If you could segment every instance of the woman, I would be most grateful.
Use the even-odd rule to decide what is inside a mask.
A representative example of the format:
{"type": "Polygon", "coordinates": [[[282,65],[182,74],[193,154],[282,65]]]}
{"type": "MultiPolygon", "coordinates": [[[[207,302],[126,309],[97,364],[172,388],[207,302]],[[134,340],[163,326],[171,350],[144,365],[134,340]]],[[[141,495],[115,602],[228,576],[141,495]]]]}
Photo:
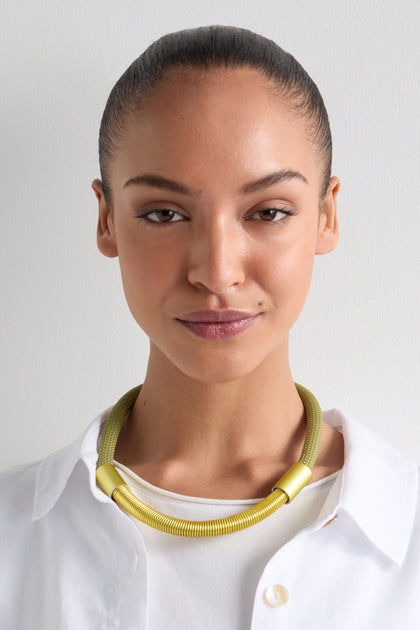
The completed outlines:
{"type": "Polygon", "coordinates": [[[309,290],[315,256],[331,252],[338,243],[337,199],[340,183],[331,173],[331,137],[327,114],[317,87],[297,61],[271,41],[244,29],[216,26],[171,33],[154,42],[126,71],[110,93],[102,121],[99,141],[101,177],[92,184],[99,206],[97,244],[104,256],[118,256],[126,299],[134,319],[150,338],[150,354],[145,382],[97,417],[79,441],[43,461],[2,474],[4,502],[2,536],[8,543],[2,555],[4,572],[2,615],[7,628],[279,628],[372,628],[374,623],[392,630],[418,618],[420,608],[415,595],[420,584],[417,466],[337,409],[322,413],[312,393],[292,380],[288,348],[289,331],[300,314],[309,290]]]}

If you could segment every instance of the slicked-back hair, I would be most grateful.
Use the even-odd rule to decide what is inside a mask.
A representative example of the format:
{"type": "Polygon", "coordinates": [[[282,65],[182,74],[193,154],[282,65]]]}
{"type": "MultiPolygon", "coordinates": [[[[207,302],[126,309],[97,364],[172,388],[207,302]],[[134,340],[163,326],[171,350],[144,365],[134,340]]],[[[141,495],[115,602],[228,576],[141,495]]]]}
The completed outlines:
{"type": "Polygon", "coordinates": [[[321,95],[315,83],[296,59],[273,41],[248,29],[230,26],[210,25],[166,34],[155,41],[128,67],[110,92],[101,121],[99,137],[99,159],[103,191],[109,207],[112,212],[112,202],[109,181],[109,167],[127,123],[131,116],[140,110],[148,93],[164,79],[165,73],[176,68],[186,68],[208,70],[215,68],[248,68],[257,70],[273,85],[277,93],[286,99],[295,112],[304,119],[313,142],[317,145],[322,175],[320,193],[321,199],[325,196],[331,175],[332,141],[328,115],[321,95]]]}

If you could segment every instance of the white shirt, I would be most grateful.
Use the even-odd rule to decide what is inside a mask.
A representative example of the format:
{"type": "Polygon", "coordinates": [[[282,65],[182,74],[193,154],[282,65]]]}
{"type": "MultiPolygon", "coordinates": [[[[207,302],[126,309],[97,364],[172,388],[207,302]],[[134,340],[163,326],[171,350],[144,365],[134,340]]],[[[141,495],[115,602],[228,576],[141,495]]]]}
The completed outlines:
{"type": "MultiPolygon", "coordinates": [[[[298,630],[309,627],[313,630],[371,630],[376,627],[386,630],[418,626],[420,618],[420,508],[417,464],[385,443],[347,414],[334,409],[323,413],[325,422],[343,432],[345,447],[345,466],[335,477],[317,517],[266,558],[255,587],[252,609],[244,629],[265,630],[284,628],[298,630]],[[275,593],[284,594],[276,585],[286,588],[290,599],[283,606],[273,606],[275,593]]],[[[2,627],[10,630],[162,630],[148,625],[150,559],[141,533],[131,519],[95,485],[98,436],[102,422],[110,412],[110,407],[100,414],[74,443],[38,462],[12,468],[0,474],[0,615],[2,627]]],[[[221,575],[216,557],[201,577],[203,598],[208,588],[221,575]]],[[[188,601],[190,595],[179,580],[173,584],[180,611],[187,600],[188,606],[200,606],[200,601],[188,601]]],[[[229,590],[226,597],[235,598],[237,594],[229,590]]],[[[221,614],[225,603],[225,597],[219,603],[221,614]]]]}

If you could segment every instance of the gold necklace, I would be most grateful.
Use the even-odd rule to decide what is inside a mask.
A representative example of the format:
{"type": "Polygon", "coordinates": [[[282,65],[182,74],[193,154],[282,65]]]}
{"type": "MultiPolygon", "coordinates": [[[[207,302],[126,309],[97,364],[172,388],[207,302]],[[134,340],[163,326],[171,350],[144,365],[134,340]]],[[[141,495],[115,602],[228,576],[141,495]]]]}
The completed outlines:
{"type": "Polygon", "coordinates": [[[113,407],[105,423],[98,450],[99,455],[96,473],[96,480],[103,491],[129,513],[144,523],[161,531],[175,535],[193,537],[207,537],[224,535],[247,528],[266,518],[282,505],[291,501],[310,480],[312,476],[312,470],[318,454],[322,431],[323,420],[321,408],[314,395],[302,385],[294,383],[305,408],[307,427],[304,445],[300,459],[294,464],[289,469],[273,487],[271,493],[259,503],[240,513],[224,518],[207,521],[191,521],[168,516],[149,507],[131,493],[127,485],[113,465],[115,448],[121,428],[141,389],[141,385],[129,390],[113,407]]]}

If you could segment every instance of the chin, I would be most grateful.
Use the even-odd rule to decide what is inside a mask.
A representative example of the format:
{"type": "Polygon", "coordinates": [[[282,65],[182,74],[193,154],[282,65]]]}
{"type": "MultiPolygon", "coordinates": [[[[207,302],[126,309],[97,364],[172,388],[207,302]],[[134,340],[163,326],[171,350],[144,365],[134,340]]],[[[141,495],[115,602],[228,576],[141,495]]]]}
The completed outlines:
{"type": "Polygon", "coordinates": [[[216,383],[220,384],[232,382],[247,376],[253,373],[263,361],[262,357],[256,357],[244,356],[244,353],[236,353],[232,351],[212,354],[209,349],[205,357],[198,357],[195,359],[190,355],[185,361],[179,360],[173,363],[178,370],[194,381],[205,384],[216,383]]]}
{"type": "Polygon", "coordinates": [[[185,342],[185,340],[166,339],[166,344],[162,338],[159,343],[151,338],[151,348],[150,361],[157,373],[170,377],[171,373],[177,372],[196,382],[206,384],[215,383],[229,383],[256,373],[267,361],[271,364],[280,350],[280,360],[281,360],[283,341],[287,341],[287,334],[283,338],[260,338],[258,343],[254,340],[241,340],[237,337],[219,344],[205,343],[194,344],[185,342]]]}

